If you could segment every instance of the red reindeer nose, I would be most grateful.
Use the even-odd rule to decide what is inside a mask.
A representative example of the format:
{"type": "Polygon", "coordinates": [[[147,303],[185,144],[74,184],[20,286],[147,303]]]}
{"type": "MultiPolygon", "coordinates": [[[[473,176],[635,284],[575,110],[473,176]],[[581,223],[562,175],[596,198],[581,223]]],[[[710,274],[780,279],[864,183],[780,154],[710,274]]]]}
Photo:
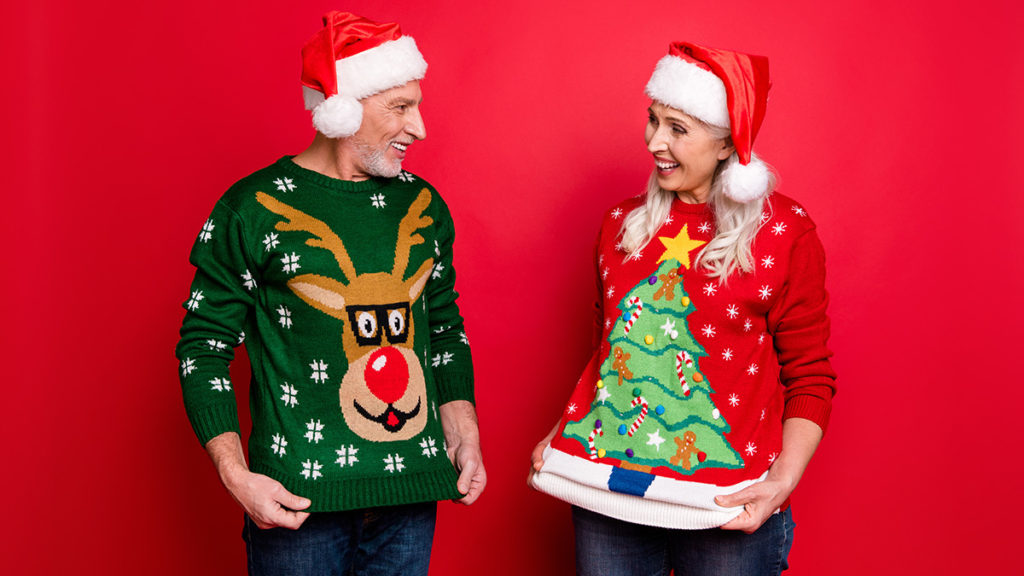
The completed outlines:
{"type": "Polygon", "coordinates": [[[409,379],[408,364],[401,354],[395,347],[385,347],[372,352],[364,372],[364,378],[369,389],[374,395],[386,404],[392,404],[402,398],[406,391],[409,379]]]}

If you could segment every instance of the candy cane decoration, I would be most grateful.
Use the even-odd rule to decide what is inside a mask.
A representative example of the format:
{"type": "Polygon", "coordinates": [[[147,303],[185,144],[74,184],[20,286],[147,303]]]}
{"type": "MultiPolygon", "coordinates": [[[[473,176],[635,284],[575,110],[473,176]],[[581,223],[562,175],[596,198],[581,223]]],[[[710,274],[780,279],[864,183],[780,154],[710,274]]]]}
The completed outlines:
{"type": "Polygon", "coordinates": [[[631,425],[628,431],[628,436],[632,437],[634,433],[643,422],[648,411],[649,406],[647,401],[641,396],[637,396],[631,403],[631,408],[639,405],[642,407],[639,415],[631,425]]]}
{"type": "Polygon", "coordinates": [[[595,427],[588,437],[588,442],[590,453],[590,460],[597,460],[598,454],[594,441],[596,436],[603,436],[603,431],[601,427],[601,421],[597,420],[595,423],[595,427]]]}
{"type": "Polygon", "coordinates": [[[633,324],[639,317],[643,309],[643,304],[640,298],[636,296],[633,296],[627,302],[627,308],[636,305],[636,310],[632,312],[624,327],[624,332],[628,335],[633,324]]]}
{"type": "Polygon", "coordinates": [[[683,372],[683,367],[684,359],[687,361],[688,365],[692,365],[692,360],[685,351],[681,351],[676,357],[676,367],[677,373],[684,396],[690,396],[690,389],[683,372]]]}

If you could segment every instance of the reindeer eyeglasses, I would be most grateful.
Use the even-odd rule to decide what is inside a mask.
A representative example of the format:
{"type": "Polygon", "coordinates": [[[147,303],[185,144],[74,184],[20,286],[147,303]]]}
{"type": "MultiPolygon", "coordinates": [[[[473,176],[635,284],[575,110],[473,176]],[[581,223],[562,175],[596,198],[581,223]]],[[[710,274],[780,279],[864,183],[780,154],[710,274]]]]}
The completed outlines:
{"type": "Polygon", "coordinates": [[[410,308],[407,302],[381,305],[355,305],[347,307],[348,316],[354,331],[357,343],[361,346],[369,345],[380,346],[384,336],[390,344],[405,343],[408,337],[408,317],[410,308]]]}

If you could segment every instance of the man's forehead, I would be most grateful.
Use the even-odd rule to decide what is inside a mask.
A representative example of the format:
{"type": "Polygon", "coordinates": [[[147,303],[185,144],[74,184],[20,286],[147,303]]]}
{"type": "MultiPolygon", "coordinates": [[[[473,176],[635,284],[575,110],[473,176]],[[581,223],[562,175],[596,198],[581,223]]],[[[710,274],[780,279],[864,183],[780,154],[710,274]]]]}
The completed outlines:
{"type": "Polygon", "coordinates": [[[424,99],[418,81],[410,81],[404,85],[386,90],[380,94],[381,98],[386,102],[390,104],[418,104],[424,99]]]}

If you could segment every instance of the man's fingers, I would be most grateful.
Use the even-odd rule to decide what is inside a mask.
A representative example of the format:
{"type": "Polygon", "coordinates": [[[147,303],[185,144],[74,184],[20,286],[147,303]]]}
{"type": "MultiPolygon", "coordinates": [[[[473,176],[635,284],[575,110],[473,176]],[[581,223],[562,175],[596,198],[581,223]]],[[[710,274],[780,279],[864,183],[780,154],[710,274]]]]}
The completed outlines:
{"type": "Polygon", "coordinates": [[[544,462],[543,459],[543,452],[546,444],[542,443],[536,446],[533,451],[531,455],[532,466],[534,470],[539,471],[542,467],[544,462]]]}
{"type": "Polygon", "coordinates": [[[478,465],[476,458],[471,458],[466,461],[460,463],[461,467],[460,474],[457,483],[458,490],[465,495],[469,493],[473,477],[476,472],[478,465]]]}
{"type": "Polygon", "coordinates": [[[303,510],[307,508],[311,505],[311,501],[309,499],[298,496],[290,492],[282,486],[275,492],[274,499],[282,506],[291,510],[303,510]]]}
{"type": "Polygon", "coordinates": [[[736,492],[737,493],[716,496],[715,500],[718,505],[724,507],[731,507],[740,506],[749,502],[753,499],[753,495],[749,488],[736,492]]]}

